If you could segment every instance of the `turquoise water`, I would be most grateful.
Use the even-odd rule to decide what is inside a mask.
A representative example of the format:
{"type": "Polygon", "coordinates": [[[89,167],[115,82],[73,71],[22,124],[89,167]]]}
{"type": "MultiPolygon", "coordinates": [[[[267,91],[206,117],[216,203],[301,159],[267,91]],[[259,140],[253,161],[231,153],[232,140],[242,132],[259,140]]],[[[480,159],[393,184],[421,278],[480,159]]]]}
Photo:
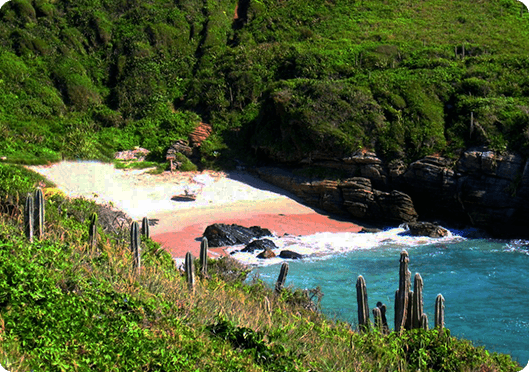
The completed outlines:
{"type": "MultiPolygon", "coordinates": [[[[286,285],[301,288],[312,288],[320,286],[324,295],[321,303],[322,311],[331,317],[349,322],[355,327],[357,320],[357,309],[355,285],[358,275],[363,275],[367,284],[369,305],[372,309],[379,300],[386,304],[389,324],[393,329],[394,303],[394,294],[398,286],[399,255],[404,248],[408,251],[410,260],[409,267],[413,277],[416,272],[420,273],[424,282],[424,309],[428,316],[430,326],[434,324],[434,305],[436,296],[441,292],[445,299],[445,313],[446,325],[454,336],[471,340],[475,346],[482,346],[491,351],[509,354],[524,367],[529,361],[529,267],[528,242],[519,242],[476,240],[467,240],[457,236],[442,240],[406,237],[403,229],[394,229],[381,234],[319,234],[309,237],[291,237],[274,239],[278,246],[308,254],[308,258],[298,261],[289,261],[289,270],[286,285]]],[[[253,274],[272,286],[277,278],[282,259],[274,259],[265,263],[250,256],[238,253],[234,257],[256,265],[253,274]]]]}

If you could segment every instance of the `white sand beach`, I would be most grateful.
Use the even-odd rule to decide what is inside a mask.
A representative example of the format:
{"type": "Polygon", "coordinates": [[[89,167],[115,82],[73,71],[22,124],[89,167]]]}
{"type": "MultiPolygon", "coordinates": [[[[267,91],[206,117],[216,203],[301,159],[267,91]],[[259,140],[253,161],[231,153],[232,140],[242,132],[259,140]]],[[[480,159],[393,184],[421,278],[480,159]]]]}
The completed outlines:
{"type": "Polygon", "coordinates": [[[306,234],[325,231],[358,231],[360,227],[350,222],[338,221],[316,212],[315,210],[300,203],[297,198],[284,190],[269,184],[245,172],[231,172],[227,173],[211,171],[195,172],[167,172],[157,175],[148,174],[146,170],[124,170],[116,169],[113,164],[90,161],[65,161],[51,165],[27,167],[47,178],[69,197],[83,197],[101,204],[109,203],[121,210],[134,220],[140,220],[144,217],[159,220],[151,229],[152,238],[162,244],[174,257],[181,257],[189,250],[194,251],[200,249],[197,240],[208,225],[214,223],[237,223],[249,226],[259,225],[279,234],[289,233],[296,234],[306,234]],[[186,190],[197,195],[195,201],[177,201],[171,199],[176,195],[184,194],[186,190]]]}

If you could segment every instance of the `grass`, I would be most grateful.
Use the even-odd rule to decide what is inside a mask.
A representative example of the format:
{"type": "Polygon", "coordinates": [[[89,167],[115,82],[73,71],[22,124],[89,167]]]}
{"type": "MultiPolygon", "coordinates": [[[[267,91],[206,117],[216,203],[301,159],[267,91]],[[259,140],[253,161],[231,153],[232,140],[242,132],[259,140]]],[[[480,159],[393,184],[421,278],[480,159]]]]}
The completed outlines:
{"type": "Polygon", "coordinates": [[[286,288],[279,295],[259,280],[244,285],[248,270],[229,257],[209,262],[208,279],[198,279],[193,292],[189,292],[185,279],[168,253],[150,239],[142,240],[142,265],[140,273],[133,271],[127,228],[111,232],[100,224],[97,248],[91,249],[88,244],[88,225],[91,212],[102,213],[97,205],[84,199],[67,199],[58,193],[46,199],[46,235],[41,241],[28,242],[22,230],[24,197],[14,202],[13,194],[23,195],[44,180],[37,174],[19,166],[0,164],[0,335],[0,363],[10,371],[38,371],[73,370],[121,371],[126,370],[165,371],[364,371],[368,370],[515,371],[521,368],[506,355],[491,354],[482,348],[473,347],[470,342],[453,338],[448,330],[417,331],[386,335],[377,332],[358,333],[347,323],[332,321],[317,311],[311,310],[314,306],[302,291],[286,288]]]}

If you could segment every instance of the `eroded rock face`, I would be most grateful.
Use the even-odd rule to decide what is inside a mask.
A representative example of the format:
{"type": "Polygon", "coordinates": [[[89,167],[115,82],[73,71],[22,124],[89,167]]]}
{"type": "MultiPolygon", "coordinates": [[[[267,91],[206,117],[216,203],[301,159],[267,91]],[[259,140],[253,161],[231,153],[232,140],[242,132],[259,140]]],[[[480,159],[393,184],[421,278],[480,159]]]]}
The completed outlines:
{"type": "Polygon", "coordinates": [[[449,231],[439,225],[427,222],[416,222],[407,224],[409,229],[409,234],[413,236],[425,236],[433,238],[439,238],[444,237],[449,235],[449,231]]]}
{"type": "Polygon", "coordinates": [[[371,180],[365,177],[352,177],[339,182],[334,180],[320,180],[312,181],[298,176],[294,176],[283,170],[276,168],[260,168],[256,171],[262,179],[292,192],[303,199],[308,205],[320,208],[330,213],[352,217],[356,219],[365,219],[380,222],[395,222],[399,223],[415,221],[418,215],[415,210],[412,200],[406,193],[395,190],[389,192],[373,189],[371,180]]]}
{"type": "Polygon", "coordinates": [[[229,225],[220,223],[216,223],[207,227],[202,235],[207,238],[210,247],[217,247],[230,246],[240,244],[248,244],[253,239],[265,236],[272,236],[272,233],[267,229],[262,228],[258,226],[254,226],[249,228],[235,224],[229,225]]]}
{"type": "Polygon", "coordinates": [[[474,148],[463,152],[459,159],[453,160],[437,156],[429,156],[407,165],[398,159],[385,165],[374,153],[360,152],[346,158],[336,159],[312,156],[310,160],[311,165],[342,171],[351,177],[341,180],[317,180],[296,176],[289,172],[278,168],[264,167],[256,170],[260,178],[292,192],[303,199],[309,205],[336,214],[359,220],[367,220],[383,224],[391,222],[415,222],[418,218],[439,219],[461,224],[468,224],[485,230],[496,237],[528,237],[529,193],[529,183],[528,160],[514,154],[500,155],[483,148],[474,148]]]}
{"type": "Polygon", "coordinates": [[[213,130],[212,126],[210,124],[204,123],[201,122],[193,132],[189,134],[189,142],[192,147],[199,147],[205,139],[207,139],[211,134],[213,130]]]}
{"type": "Polygon", "coordinates": [[[416,220],[418,216],[416,212],[411,198],[405,193],[395,190],[388,192],[379,191],[372,188],[371,181],[367,178],[358,177],[345,180],[339,185],[342,191],[342,195],[344,200],[343,204],[353,217],[360,219],[365,219],[385,221],[408,222],[416,220]]]}

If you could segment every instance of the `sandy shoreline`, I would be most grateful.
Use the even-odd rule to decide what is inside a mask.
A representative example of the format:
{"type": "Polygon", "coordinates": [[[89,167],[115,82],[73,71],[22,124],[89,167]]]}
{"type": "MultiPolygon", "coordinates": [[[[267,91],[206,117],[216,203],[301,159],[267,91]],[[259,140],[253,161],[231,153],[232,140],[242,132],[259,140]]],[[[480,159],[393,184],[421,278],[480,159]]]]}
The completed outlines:
{"type": "MultiPolygon", "coordinates": [[[[188,250],[197,256],[200,248],[200,237],[208,225],[215,223],[234,223],[249,227],[257,225],[270,230],[279,236],[284,234],[303,235],[310,235],[318,232],[357,231],[361,228],[353,223],[336,220],[318,212],[300,203],[295,196],[244,172],[232,172],[226,173],[210,171],[198,172],[165,172],[160,175],[150,175],[144,170],[116,170],[113,165],[98,162],[81,161],[77,162],[62,162],[46,166],[28,166],[56,184],[58,188],[70,197],[83,197],[101,204],[110,203],[135,220],[140,220],[144,217],[158,219],[158,223],[151,228],[152,239],[158,242],[176,258],[182,258],[188,250]],[[181,194],[186,190],[197,194],[196,200],[191,202],[175,201],[171,197],[181,194]]],[[[220,249],[213,250],[211,255],[214,257],[224,252],[220,249]]]]}

